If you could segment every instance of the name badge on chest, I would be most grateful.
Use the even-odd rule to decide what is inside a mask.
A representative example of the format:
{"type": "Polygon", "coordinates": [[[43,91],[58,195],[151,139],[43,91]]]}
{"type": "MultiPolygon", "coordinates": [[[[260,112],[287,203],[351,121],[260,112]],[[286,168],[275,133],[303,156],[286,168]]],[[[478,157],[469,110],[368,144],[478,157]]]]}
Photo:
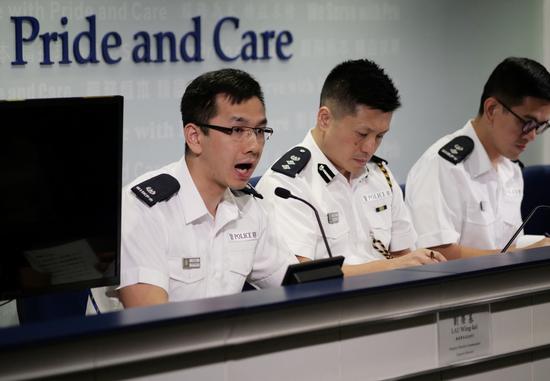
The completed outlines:
{"type": "Polygon", "coordinates": [[[182,261],[182,268],[185,269],[196,269],[200,268],[200,257],[192,257],[188,258],[183,258],[182,261]]]}

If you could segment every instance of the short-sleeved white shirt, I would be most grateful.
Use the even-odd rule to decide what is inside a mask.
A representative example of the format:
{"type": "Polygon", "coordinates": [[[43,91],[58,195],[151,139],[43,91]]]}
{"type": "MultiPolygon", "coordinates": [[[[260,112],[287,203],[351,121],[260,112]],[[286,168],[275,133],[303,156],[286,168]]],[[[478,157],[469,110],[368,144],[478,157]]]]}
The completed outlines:
{"type": "Polygon", "coordinates": [[[228,189],[225,193],[222,201],[218,206],[215,219],[209,213],[190,175],[184,157],[179,161],[142,176],[123,189],[121,268],[121,287],[139,283],[151,284],[162,288],[168,292],[170,302],[217,296],[240,292],[246,280],[261,288],[280,285],[290,258],[288,252],[283,255],[268,229],[265,213],[254,197],[248,195],[236,196],[228,189]],[[130,187],[162,173],[166,173],[176,178],[180,185],[179,191],[169,199],[150,207],[135,196],[130,187]]]}
{"type": "Polygon", "coordinates": [[[523,195],[523,179],[519,165],[503,157],[493,166],[471,123],[469,121],[463,128],[438,140],[420,158],[409,172],[406,185],[406,200],[412,215],[415,228],[418,234],[418,245],[424,247],[455,243],[465,246],[481,249],[502,249],[522,222],[520,208],[523,195]],[[465,135],[474,141],[474,149],[464,160],[456,165],[441,157],[438,152],[442,147],[456,137],[465,135]]]}
{"type": "Polygon", "coordinates": [[[278,236],[284,239],[292,254],[312,259],[324,258],[328,256],[314,213],[309,207],[294,199],[282,199],[274,195],[274,188],[279,187],[287,188],[294,195],[302,198],[313,204],[317,208],[333,255],[344,255],[346,264],[359,264],[385,258],[382,254],[373,248],[371,233],[391,251],[397,251],[413,247],[416,237],[399,185],[388,169],[388,175],[392,183],[391,189],[385,176],[374,162],[369,162],[361,175],[349,181],[343,176],[320,150],[309,132],[300,146],[308,149],[311,153],[311,158],[305,167],[293,178],[269,169],[262,177],[256,189],[264,196],[271,222],[276,225],[278,236]]]}

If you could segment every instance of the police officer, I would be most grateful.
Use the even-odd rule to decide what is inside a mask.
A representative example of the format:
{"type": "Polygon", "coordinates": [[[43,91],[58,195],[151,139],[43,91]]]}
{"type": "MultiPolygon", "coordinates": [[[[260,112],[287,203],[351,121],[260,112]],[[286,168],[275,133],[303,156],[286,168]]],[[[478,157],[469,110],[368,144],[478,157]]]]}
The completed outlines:
{"type": "Polygon", "coordinates": [[[280,200],[274,194],[275,187],[282,187],[313,204],[318,210],[333,254],[345,256],[343,271],[345,275],[353,275],[414,265],[439,262],[446,260],[438,252],[422,249],[412,252],[416,237],[400,188],[384,160],[373,155],[388,132],[393,112],[400,106],[399,95],[392,81],[378,65],[368,60],[346,61],[333,69],[323,85],[316,125],[306,136],[301,144],[291,149],[263,175],[257,188],[265,197],[270,215],[277,228],[279,237],[284,239],[290,250],[301,262],[328,256],[320,231],[311,209],[296,200],[280,200]]]}
{"type": "Polygon", "coordinates": [[[246,185],[259,160],[265,143],[273,131],[267,127],[263,95],[259,84],[248,74],[240,70],[224,69],[203,74],[190,83],[181,99],[181,111],[186,142],[185,155],[178,161],[142,176],[123,190],[121,277],[119,297],[125,307],[140,306],[215,296],[240,292],[246,279],[257,287],[279,286],[291,256],[281,255],[272,237],[268,233],[266,218],[258,203],[259,194],[246,185]]]}
{"type": "MultiPolygon", "coordinates": [[[[500,252],[522,223],[520,209],[523,192],[523,181],[520,167],[516,161],[529,143],[548,128],[550,115],[550,73],[540,64],[528,58],[507,58],[495,68],[484,87],[477,116],[457,131],[440,139],[425,152],[410,171],[407,180],[406,201],[410,208],[418,235],[418,244],[441,251],[448,259],[470,257],[500,252]]],[[[549,240],[543,240],[534,245],[547,245],[549,240]]]]}

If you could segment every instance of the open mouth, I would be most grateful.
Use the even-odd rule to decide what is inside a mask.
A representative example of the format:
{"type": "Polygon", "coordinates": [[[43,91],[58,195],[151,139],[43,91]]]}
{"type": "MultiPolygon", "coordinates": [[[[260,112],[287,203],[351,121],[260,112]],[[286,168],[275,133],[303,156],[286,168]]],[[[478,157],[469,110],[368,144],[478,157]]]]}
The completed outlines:
{"type": "Polygon", "coordinates": [[[240,164],[236,164],[235,167],[237,170],[239,172],[243,174],[249,173],[248,172],[253,166],[253,164],[251,163],[238,163],[240,164]]]}

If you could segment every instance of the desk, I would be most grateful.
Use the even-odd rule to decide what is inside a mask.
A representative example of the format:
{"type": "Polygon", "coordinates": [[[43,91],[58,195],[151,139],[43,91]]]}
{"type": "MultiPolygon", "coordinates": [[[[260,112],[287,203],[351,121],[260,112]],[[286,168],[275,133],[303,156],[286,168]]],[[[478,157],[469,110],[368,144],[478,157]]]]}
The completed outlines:
{"type": "Polygon", "coordinates": [[[32,324],[0,330],[0,380],[54,377],[58,380],[182,380],[369,380],[390,379],[433,380],[548,380],[550,372],[550,249],[542,248],[508,255],[497,255],[347,278],[245,293],[223,297],[168,304],[151,308],[139,308],[95,316],[32,324]],[[437,317],[440,312],[464,307],[481,305],[490,307],[491,350],[487,355],[464,361],[441,365],[438,354],[437,317]]]}

